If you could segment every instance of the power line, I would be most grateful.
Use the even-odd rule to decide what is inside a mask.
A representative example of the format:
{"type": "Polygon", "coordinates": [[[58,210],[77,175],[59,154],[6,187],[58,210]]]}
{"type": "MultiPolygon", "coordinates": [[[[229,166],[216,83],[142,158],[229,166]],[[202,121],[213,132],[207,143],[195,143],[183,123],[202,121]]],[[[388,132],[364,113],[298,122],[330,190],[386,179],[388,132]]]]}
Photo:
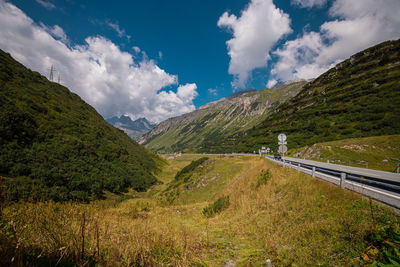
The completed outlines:
{"type": "Polygon", "coordinates": [[[53,81],[54,77],[54,73],[56,70],[54,66],[52,64],[50,70],[49,80],[53,81]]]}

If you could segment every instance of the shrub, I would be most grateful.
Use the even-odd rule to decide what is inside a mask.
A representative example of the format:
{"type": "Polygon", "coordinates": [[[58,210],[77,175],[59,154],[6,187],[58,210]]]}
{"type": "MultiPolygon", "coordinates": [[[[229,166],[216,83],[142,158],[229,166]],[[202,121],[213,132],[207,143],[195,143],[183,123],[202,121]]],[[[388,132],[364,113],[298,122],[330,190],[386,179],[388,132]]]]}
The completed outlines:
{"type": "Polygon", "coordinates": [[[272,176],[271,172],[269,171],[271,170],[267,170],[265,171],[263,170],[258,177],[257,180],[256,188],[258,188],[262,185],[266,183],[268,181],[269,181],[272,176]]]}
{"type": "Polygon", "coordinates": [[[203,157],[199,159],[191,162],[190,164],[186,166],[176,174],[175,179],[175,180],[179,180],[191,173],[194,170],[200,165],[205,162],[205,161],[209,159],[208,157],[203,157]]]}
{"type": "Polygon", "coordinates": [[[229,207],[230,203],[229,200],[229,196],[223,196],[218,199],[212,204],[209,205],[203,209],[203,214],[208,218],[210,218],[221,212],[229,207]]]}

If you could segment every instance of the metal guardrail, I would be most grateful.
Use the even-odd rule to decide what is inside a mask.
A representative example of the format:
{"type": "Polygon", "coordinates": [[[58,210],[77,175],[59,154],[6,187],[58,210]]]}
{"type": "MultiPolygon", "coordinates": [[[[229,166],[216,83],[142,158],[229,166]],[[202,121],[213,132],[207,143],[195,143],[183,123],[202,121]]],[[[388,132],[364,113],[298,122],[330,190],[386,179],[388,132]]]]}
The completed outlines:
{"type": "Polygon", "coordinates": [[[400,209],[400,176],[399,174],[373,170],[351,167],[341,165],[324,163],[307,160],[298,159],[286,157],[279,160],[273,158],[275,157],[267,156],[265,157],[281,165],[291,167],[308,174],[330,182],[340,186],[362,194],[389,205],[398,209],[400,209]]]}

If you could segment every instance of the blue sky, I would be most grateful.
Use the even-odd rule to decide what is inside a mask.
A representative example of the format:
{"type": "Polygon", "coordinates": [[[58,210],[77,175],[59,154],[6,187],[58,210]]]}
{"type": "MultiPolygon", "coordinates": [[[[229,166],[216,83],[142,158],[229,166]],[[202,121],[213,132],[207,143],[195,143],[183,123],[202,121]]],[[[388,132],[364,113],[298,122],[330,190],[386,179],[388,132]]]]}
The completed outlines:
{"type": "Polygon", "coordinates": [[[229,95],[235,91],[249,88],[260,89],[271,86],[278,81],[300,78],[313,78],[352,54],[382,41],[399,38],[400,0],[365,0],[361,1],[331,0],[218,0],[122,1],[30,0],[13,0],[7,2],[0,0],[3,20],[0,20],[0,48],[8,52],[25,65],[47,76],[48,69],[53,63],[60,74],[62,83],[95,107],[105,117],[126,114],[134,118],[144,116],[156,122],[187,112],[207,103],[229,95]],[[23,32],[30,32],[33,37],[28,39],[23,32]]]}

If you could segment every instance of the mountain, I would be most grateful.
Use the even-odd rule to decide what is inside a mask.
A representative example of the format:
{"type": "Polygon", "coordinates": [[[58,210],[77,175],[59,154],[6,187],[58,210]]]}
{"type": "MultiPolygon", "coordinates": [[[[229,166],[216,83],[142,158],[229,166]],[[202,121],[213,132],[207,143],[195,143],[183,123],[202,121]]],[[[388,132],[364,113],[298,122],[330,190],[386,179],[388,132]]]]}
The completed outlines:
{"type": "Polygon", "coordinates": [[[8,54],[0,50],[0,177],[6,188],[7,196],[10,201],[22,200],[39,200],[52,199],[58,201],[65,201],[71,199],[81,201],[86,201],[90,199],[100,198],[104,190],[119,193],[130,188],[142,191],[157,181],[153,174],[158,168],[161,159],[132,140],[122,131],[108,124],[95,110],[78,96],[59,84],[49,81],[38,73],[31,71],[16,61],[8,54]]]}
{"type": "Polygon", "coordinates": [[[151,123],[145,118],[140,118],[134,121],[132,121],[130,117],[122,115],[121,117],[117,117],[115,116],[106,120],[108,122],[115,127],[116,127],[122,130],[129,135],[132,139],[136,139],[145,133],[146,133],[155,127],[157,125],[151,123]]]}
{"type": "Polygon", "coordinates": [[[284,132],[288,137],[288,149],[312,145],[316,143],[352,138],[399,134],[400,130],[400,40],[385,42],[360,52],[340,63],[303,87],[301,92],[278,107],[255,128],[236,136],[230,136],[234,140],[233,151],[251,152],[258,149],[262,145],[267,145],[276,150],[277,146],[277,135],[284,132]]]}
{"type": "Polygon", "coordinates": [[[266,118],[266,116],[280,104],[284,102],[298,93],[306,82],[304,81],[298,81],[275,90],[269,89],[264,89],[259,91],[253,90],[249,90],[238,92],[228,97],[209,103],[190,113],[169,119],[161,123],[156,127],[138,139],[138,142],[146,145],[146,147],[154,151],[165,152],[175,152],[179,151],[190,152],[224,152],[232,147],[227,138],[250,129],[266,118]]]}

